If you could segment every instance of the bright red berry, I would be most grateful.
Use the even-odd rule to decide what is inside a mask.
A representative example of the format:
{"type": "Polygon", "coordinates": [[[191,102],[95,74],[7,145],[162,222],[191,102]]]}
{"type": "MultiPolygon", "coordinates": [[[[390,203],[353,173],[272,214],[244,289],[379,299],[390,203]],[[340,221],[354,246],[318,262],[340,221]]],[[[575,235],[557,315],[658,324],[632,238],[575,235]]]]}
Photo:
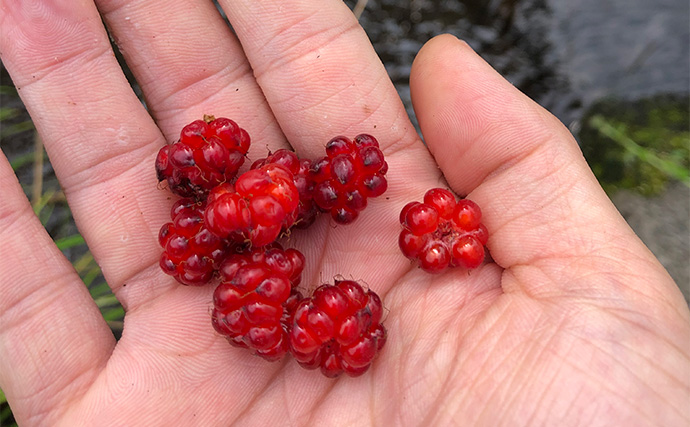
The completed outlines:
{"type": "Polygon", "coordinates": [[[156,160],[156,170],[159,181],[167,181],[168,185],[172,192],[183,197],[193,197],[202,200],[212,188],[224,182],[232,181],[243,162],[250,145],[250,138],[246,131],[238,126],[234,121],[226,118],[216,118],[212,116],[204,116],[204,120],[197,120],[187,125],[182,129],[179,140],[175,143],[166,145],[159,150],[156,160]]]}
{"type": "Polygon", "coordinates": [[[380,196],[387,188],[387,182],[385,177],[388,167],[377,141],[372,135],[362,134],[357,136],[352,140],[343,136],[336,137],[327,143],[326,148],[327,156],[312,162],[310,174],[315,183],[313,199],[320,210],[330,212],[335,221],[342,224],[352,223],[358,216],[359,212],[366,207],[368,198],[380,196]]]}
{"type": "Polygon", "coordinates": [[[322,373],[328,377],[337,377],[344,372],[351,376],[359,376],[368,369],[377,353],[381,350],[386,340],[386,330],[381,323],[382,311],[381,299],[372,290],[366,291],[355,281],[347,280],[336,280],[334,285],[323,285],[317,288],[311,297],[303,299],[296,307],[289,332],[290,351],[296,360],[305,368],[312,369],[320,368],[322,373]]]}
{"type": "Polygon", "coordinates": [[[314,181],[310,175],[309,171],[312,162],[308,159],[300,159],[295,152],[285,149],[280,149],[268,155],[266,158],[257,160],[252,164],[251,169],[256,169],[267,164],[272,163],[279,164],[286,167],[293,175],[294,182],[299,194],[299,205],[293,227],[305,229],[310,226],[315,220],[319,212],[313,200],[314,181]]]}
{"type": "Polygon", "coordinates": [[[214,308],[212,314],[212,324],[217,331],[226,337],[232,345],[248,348],[267,360],[274,361],[281,359],[288,350],[288,326],[295,308],[302,298],[300,293],[294,288],[299,284],[304,264],[304,256],[294,248],[284,250],[277,244],[268,248],[255,248],[246,253],[232,255],[223,262],[220,271],[222,281],[214,293],[214,308]]]}
{"type": "Polygon", "coordinates": [[[228,243],[222,240],[208,230],[204,223],[204,216],[205,202],[197,202],[193,199],[187,198],[176,201],[171,210],[172,222],[164,224],[159,233],[159,243],[164,249],[160,259],[160,266],[165,273],[171,275],[182,284],[194,286],[200,286],[209,282],[230,249],[228,243]]]}
{"type": "Polygon", "coordinates": [[[399,237],[399,245],[404,255],[411,259],[418,260],[420,267],[427,272],[434,273],[442,272],[448,267],[461,266],[468,269],[476,268],[481,264],[485,256],[485,246],[488,240],[488,231],[481,221],[481,210],[477,204],[467,199],[456,200],[450,191],[439,188],[429,190],[425,195],[423,203],[411,202],[404,206],[400,215],[400,221],[403,227],[399,237]]]}
{"type": "Polygon", "coordinates": [[[252,169],[240,175],[234,185],[226,183],[214,188],[209,195],[205,218],[208,228],[217,236],[240,242],[246,242],[254,246],[265,246],[275,241],[283,230],[289,228],[295,221],[300,200],[298,191],[294,183],[292,173],[282,165],[269,163],[256,169],[252,169]]]}

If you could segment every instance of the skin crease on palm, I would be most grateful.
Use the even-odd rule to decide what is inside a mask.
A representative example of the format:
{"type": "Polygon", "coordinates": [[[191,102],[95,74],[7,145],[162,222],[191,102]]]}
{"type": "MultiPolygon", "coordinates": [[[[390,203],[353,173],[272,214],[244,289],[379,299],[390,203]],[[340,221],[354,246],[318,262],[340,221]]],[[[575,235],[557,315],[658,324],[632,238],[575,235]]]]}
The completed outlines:
{"type": "Polygon", "coordinates": [[[449,35],[433,38],[420,51],[411,71],[413,103],[427,147],[421,142],[365,33],[342,0],[220,0],[234,30],[230,31],[210,0],[109,0],[0,0],[0,55],[40,133],[78,225],[113,291],[126,309],[123,337],[117,343],[82,283],[36,219],[6,159],[0,160],[0,384],[20,425],[487,425],[687,425],[690,421],[690,313],[671,277],[625,223],[594,179],[572,136],[556,119],[510,85],[464,43],[449,35]],[[301,156],[318,157],[331,136],[369,133],[378,138],[389,163],[389,190],[370,204],[353,225],[335,227],[325,214],[307,231],[296,230],[285,243],[303,251],[308,261],[303,281],[309,289],[338,275],[363,281],[383,298],[389,342],[364,376],[332,380],[300,367],[291,359],[272,364],[229,345],[210,326],[211,287],[193,288],[179,285],[158,269],[157,229],[167,221],[173,198],[157,186],[153,165],[158,147],[177,138],[181,127],[205,114],[231,117],[253,136],[249,159],[265,156],[267,150],[292,146],[301,156]],[[399,209],[433,187],[448,187],[481,205],[493,260],[470,272],[455,268],[437,276],[423,273],[402,256],[397,246],[399,209]],[[103,21],[121,49],[146,98],[146,110],[130,88],[111,51],[103,21]]]}

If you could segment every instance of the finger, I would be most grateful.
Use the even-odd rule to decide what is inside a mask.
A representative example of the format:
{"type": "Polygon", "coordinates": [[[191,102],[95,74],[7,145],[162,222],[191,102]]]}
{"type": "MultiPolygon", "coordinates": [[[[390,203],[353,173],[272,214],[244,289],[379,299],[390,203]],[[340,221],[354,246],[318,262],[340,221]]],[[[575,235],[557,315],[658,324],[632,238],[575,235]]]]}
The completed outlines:
{"type": "Polygon", "coordinates": [[[419,161],[431,165],[428,156],[407,116],[395,89],[366,35],[346,5],[340,0],[315,1],[301,0],[287,3],[277,0],[220,0],[221,4],[238,36],[254,71],[256,78],[288,140],[309,157],[322,156],[325,143],[336,135],[354,136],[360,133],[370,133],[378,138],[386,153],[392,153],[404,147],[413,146],[415,152],[408,155],[419,155],[419,161]]]}
{"type": "Polygon", "coordinates": [[[36,2],[6,0],[1,2],[0,49],[3,61],[36,125],[67,198],[78,227],[109,283],[126,309],[132,299],[145,302],[174,285],[170,280],[154,280],[159,254],[156,231],[168,218],[169,194],[156,190],[157,183],[153,166],[156,152],[164,141],[159,131],[129,86],[113,54],[99,15],[94,5],[84,0],[78,2],[59,0],[36,2]],[[145,284],[121,290],[122,285],[136,277],[145,279],[145,284]]]}
{"type": "Polygon", "coordinates": [[[312,158],[324,156],[324,145],[335,135],[353,136],[367,132],[378,139],[390,167],[386,177],[389,186],[385,196],[368,200],[367,209],[358,220],[346,227],[339,226],[319,227],[328,223],[322,221],[311,229],[302,246],[300,233],[295,233],[298,246],[305,248],[307,257],[318,260],[313,271],[305,272],[308,276],[313,273],[311,283],[321,283],[338,274],[369,281],[379,291],[410,267],[408,261],[400,255],[394,242],[399,231],[398,212],[410,197],[421,197],[425,188],[438,184],[440,174],[409,120],[397,93],[366,35],[346,5],[340,0],[313,1],[300,0],[287,3],[277,0],[224,0],[219,2],[225,11],[241,43],[258,81],[282,130],[291,144],[303,155],[312,158]],[[372,270],[372,265],[385,266],[372,270]]]}
{"type": "Polygon", "coordinates": [[[68,401],[85,392],[107,361],[115,343],[114,338],[89,293],[72,267],[56,247],[34,213],[5,157],[0,155],[0,188],[3,201],[0,205],[0,290],[0,385],[12,406],[15,418],[19,423],[50,424],[50,417],[68,401]]]}
{"type": "Polygon", "coordinates": [[[451,36],[439,36],[428,43],[420,52],[412,67],[411,84],[414,105],[425,140],[451,186],[460,194],[468,194],[483,207],[485,222],[491,234],[489,245],[493,257],[500,266],[512,269],[509,274],[524,275],[532,280],[514,280],[506,283],[526,283],[530,292],[578,292],[583,287],[592,291],[594,281],[610,290],[611,281],[602,276],[578,281],[577,275],[593,270],[618,273],[630,279],[635,265],[644,265],[663,287],[669,287],[669,277],[660,265],[626,225],[596,181],[583,158],[576,142],[560,122],[508,83],[464,43],[451,36]],[[538,287],[546,279],[557,286],[538,287]]]}
{"type": "Polygon", "coordinates": [[[109,29],[146,97],[148,107],[168,141],[177,140],[182,126],[207,114],[231,118],[250,134],[254,143],[250,152],[250,158],[266,157],[267,147],[273,150],[288,146],[252,73],[241,46],[212,2],[185,0],[173,2],[155,1],[97,0],[97,4],[109,29]]]}

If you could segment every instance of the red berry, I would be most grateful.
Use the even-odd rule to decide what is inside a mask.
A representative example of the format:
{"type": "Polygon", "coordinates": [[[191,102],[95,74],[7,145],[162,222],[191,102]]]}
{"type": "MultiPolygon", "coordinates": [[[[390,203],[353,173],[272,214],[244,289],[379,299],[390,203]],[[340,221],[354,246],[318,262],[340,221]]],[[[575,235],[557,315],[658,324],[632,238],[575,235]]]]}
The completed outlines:
{"type": "Polygon", "coordinates": [[[171,210],[172,222],[164,224],[159,233],[159,243],[164,249],[160,259],[160,266],[165,273],[171,275],[181,283],[186,285],[199,286],[208,283],[230,249],[228,243],[222,240],[209,231],[204,222],[204,215],[205,203],[186,198],[176,202],[171,210]]]}
{"type": "Polygon", "coordinates": [[[460,237],[454,242],[451,249],[452,253],[452,257],[456,264],[468,269],[476,268],[480,265],[484,257],[484,251],[483,244],[474,236],[469,234],[460,237]]]}
{"type": "Polygon", "coordinates": [[[427,272],[434,273],[442,272],[448,267],[461,266],[468,269],[477,268],[482,262],[485,255],[484,247],[488,240],[488,231],[481,221],[481,210],[477,204],[467,199],[456,200],[450,191],[439,188],[429,190],[425,195],[423,203],[411,202],[404,206],[400,214],[400,221],[403,227],[399,237],[399,246],[404,255],[419,262],[420,267],[427,272]]]}
{"type": "Polygon", "coordinates": [[[368,198],[380,196],[387,188],[387,183],[384,176],[388,167],[377,141],[372,135],[361,134],[351,140],[343,136],[334,137],[326,146],[327,156],[313,162],[309,173],[315,183],[313,200],[320,210],[330,213],[335,221],[342,224],[350,223],[358,217],[359,212],[366,207],[368,198]]]}
{"type": "Polygon", "coordinates": [[[428,272],[433,273],[441,272],[447,268],[451,261],[451,254],[447,247],[447,245],[440,241],[431,240],[420,252],[418,256],[420,265],[422,269],[428,272]]]}
{"type": "Polygon", "coordinates": [[[478,205],[472,201],[467,199],[463,199],[458,201],[452,215],[453,223],[464,230],[471,231],[477,229],[481,223],[481,211],[478,205]]]}
{"type": "Polygon", "coordinates": [[[311,298],[304,298],[296,307],[289,330],[289,338],[290,350],[296,360],[305,368],[312,369],[320,368],[322,373],[328,377],[337,377],[344,372],[351,376],[359,376],[368,369],[377,353],[384,345],[386,338],[386,330],[381,323],[382,313],[382,304],[377,294],[370,290],[366,291],[353,280],[336,280],[334,285],[323,285],[316,289],[311,298]]]}
{"type": "Polygon", "coordinates": [[[407,209],[403,224],[416,235],[421,235],[434,232],[438,228],[439,222],[439,216],[438,212],[434,206],[423,203],[419,203],[411,206],[407,209]]]}
{"type": "Polygon", "coordinates": [[[312,163],[309,159],[299,159],[295,152],[284,149],[280,149],[264,158],[256,161],[252,164],[251,169],[256,169],[267,164],[272,163],[284,166],[292,173],[294,182],[299,194],[299,205],[293,227],[300,228],[306,228],[314,222],[319,211],[313,201],[314,181],[309,173],[312,163]]]}
{"type": "Polygon", "coordinates": [[[304,264],[304,257],[299,251],[292,249],[284,250],[276,244],[268,248],[256,248],[246,253],[232,255],[221,264],[220,273],[222,281],[214,293],[214,308],[212,314],[212,323],[217,332],[221,333],[232,345],[248,348],[258,355],[268,360],[273,361],[281,359],[288,350],[288,326],[292,321],[291,316],[302,297],[295,287],[299,284],[304,264]]]}
{"type": "Polygon", "coordinates": [[[282,165],[269,163],[256,169],[252,169],[239,176],[235,185],[223,184],[213,189],[208,198],[208,206],[205,213],[205,219],[209,229],[218,236],[240,242],[247,242],[254,246],[265,246],[275,241],[283,230],[289,228],[295,221],[300,200],[298,191],[294,183],[292,173],[282,165]]]}
{"type": "Polygon", "coordinates": [[[437,211],[439,216],[446,219],[449,219],[453,213],[456,205],[456,200],[454,195],[448,190],[441,188],[435,188],[430,190],[425,194],[424,199],[425,204],[433,206],[437,211]]]}
{"type": "Polygon", "coordinates": [[[215,118],[211,116],[204,116],[204,120],[197,120],[189,124],[182,129],[179,140],[175,143],[166,145],[159,150],[156,160],[156,170],[159,181],[167,181],[172,192],[184,197],[205,198],[210,190],[221,183],[231,181],[244,161],[245,157],[250,145],[250,138],[246,131],[242,129],[232,120],[225,118],[215,118]]]}

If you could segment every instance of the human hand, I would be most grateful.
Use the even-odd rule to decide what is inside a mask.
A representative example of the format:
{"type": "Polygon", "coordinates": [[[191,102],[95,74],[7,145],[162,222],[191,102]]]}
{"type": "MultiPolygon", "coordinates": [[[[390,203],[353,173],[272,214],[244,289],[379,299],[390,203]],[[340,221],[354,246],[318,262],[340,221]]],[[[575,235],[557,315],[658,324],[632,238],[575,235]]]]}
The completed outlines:
{"type": "Polygon", "coordinates": [[[673,281],[620,217],[592,176],[573,138],[558,121],[507,83],[463,43],[444,35],[425,45],[412,68],[411,86],[415,110],[428,147],[421,143],[392,85],[361,28],[342,1],[221,0],[237,35],[229,30],[211,2],[96,1],[98,8],[144,92],[148,112],[133,94],[112,54],[98,12],[91,2],[0,0],[0,54],[38,128],[81,232],[126,312],[123,336],[117,343],[82,283],[36,219],[5,158],[0,163],[0,236],[0,383],[20,424],[63,425],[394,424],[408,425],[587,424],[686,424],[690,416],[685,404],[690,396],[690,323],[687,306],[673,281]],[[166,141],[175,140],[182,126],[206,113],[231,117],[252,135],[251,159],[263,157],[268,149],[292,146],[304,157],[317,157],[330,137],[368,132],[378,137],[390,166],[388,192],[372,201],[354,224],[334,227],[325,214],[306,232],[295,231],[288,244],[303,251],[308,259],[303,282],[314,287],[338,274],[364,281],[383,298],[389,340],[369,371],[359,378],[327,379],[288,360],[273,364],[231,346],[210,327],[211,288],[182,287],[158,269],[157,231],[168,219],[171,196],[157,189],[153,165],[156,152],[166,141]],[[397,248],[399,208],[445,183],[480,204],[491,236],[488,245],[494,261],[469,272],[459,269],[431,276],[410,265],[397,248]]]}

